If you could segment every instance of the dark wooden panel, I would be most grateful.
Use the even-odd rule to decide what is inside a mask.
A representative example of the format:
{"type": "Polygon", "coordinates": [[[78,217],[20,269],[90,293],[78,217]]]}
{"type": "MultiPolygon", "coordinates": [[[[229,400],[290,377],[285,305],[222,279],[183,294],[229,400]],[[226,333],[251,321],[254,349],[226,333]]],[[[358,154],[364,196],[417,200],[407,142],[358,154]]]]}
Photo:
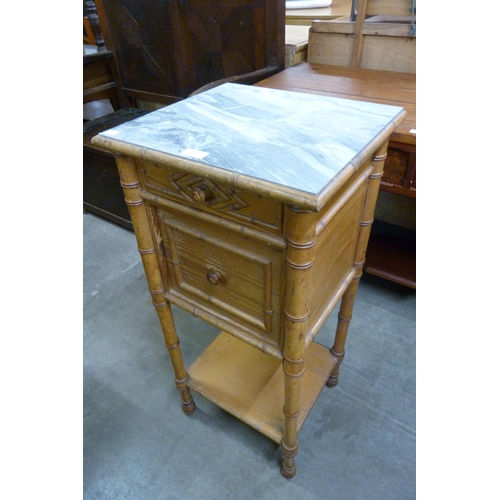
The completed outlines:
{"type": "Polygon", "coordinates": [[[83,205],[85,210],[89,211],[128,228],[132,229],[130,215],[124,197],[115,160],[113,155],[100,152],[93,151],[88,148],[84,148],[83,155],[83,205]]]}
{"type": "Polygon", "coordinates": [[[416,244],[413,240],[399,236],[390,234],[371,234],[366,255],[366,262],[364,266],[364,271],[406,286],[412,288],[416,288],[416,244]]]}
{"type": "Polygon", "coordinates": [[[147,2],[138,2],[134,0],[96,0],[106,43],[114,51],[124,91],[147,100],[158,100],[162,96],[183,98],[205,85],[221,79],[242,75],[269,67],[270,71],[259,78],[265,77],[284,68],[285,48],[284,32],[285,14],[285,0],[234,0],[230,1],[198,0],[151,0],[147,2]]]}

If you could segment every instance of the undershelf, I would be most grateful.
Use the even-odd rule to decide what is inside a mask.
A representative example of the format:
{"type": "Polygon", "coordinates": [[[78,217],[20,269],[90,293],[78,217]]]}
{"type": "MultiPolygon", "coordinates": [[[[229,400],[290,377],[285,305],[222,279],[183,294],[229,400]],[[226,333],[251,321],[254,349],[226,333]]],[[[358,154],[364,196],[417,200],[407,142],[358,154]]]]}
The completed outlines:
{"type": "Polygon", "coordinates": [[[377,232],[376,231],[371,233],[366,255],[366,261],[364,267],[365,272],[378,276],[414,289],[416,288],[416,245],[413,232],[402,232],[398,233],[393,231],[377,232]]]}
{"type": "MultiPolygon", "coordinates": [[[[189,369],[188,386],[229,413],[246,423],[279,444],[283,436],[284,424],[283,412],[284,398],[284,376],[281,361],[264,353],[248,344],[225,332],[221,332],[218,336],[189,369]]],[[[302,380],[298,430],[302,426],[323,388],[336,362],[328,348],[314,342],[308,347],[305,370],[302,380]]]]}

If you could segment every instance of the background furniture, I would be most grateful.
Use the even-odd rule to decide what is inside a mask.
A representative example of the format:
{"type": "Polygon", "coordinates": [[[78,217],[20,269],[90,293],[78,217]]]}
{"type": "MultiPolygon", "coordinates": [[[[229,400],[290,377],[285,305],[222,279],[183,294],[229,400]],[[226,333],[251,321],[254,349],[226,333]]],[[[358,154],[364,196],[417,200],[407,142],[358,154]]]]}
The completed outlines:
{"type": "Polygon", "coordinates": [[[83,210],[90,211],[132,230],[129,212],[124,200],[114,159],[110,153],[91,143],[92,138],[100,132],[145,114],[147,111],[127,107],[127,102],[121,84],[113,52],[107,50],[102,34],[100,22],[94,2],[92,0],[84,2],[85,25],[87,30],[92,30],[92,36],[96,43],[95,52],[83,55],[83,210]]]}
{"type": "Polygon", "coordinates": [[[320,96],[243,85],[225,84],[98,135],[92,140],[115,154],[124,192],[130,211],[152,298],[162,326],[185,413],[189,415],[196,409],[189,389],[193,389],[281,445],[283,456],[282,475],[294,477],[299,432],[325,384],[335,386],[363,263],[390,133],[396,129],[406,114],[402,108],[355,101],[345,102],[320,96]],[[184,365],[169,303],[174,304],[224,330],[187,371],[184,365]],[[337,332],[331,349],[314,342],[316,334],[341,299],[337,332]],[[303,145],[297,143],[297,136],[305,140],[303,145]]]}
{"type": "Polygon", "coordinates": [[[297,64],[306,60],[308,47],[309,27],[298,25],[285,25],[286,33],[286,43],[285,47],[286,53],[285,68],[297,64]]]}
{"type": "MultiPolygon", "coordinates": [[[[403,106],[407,113],[406,118],[391,136],[380,190],[412,199],[416,198],[416,76],[412,74],[325,65],[302,62],[256,84],[256,86],[296,91],[373,102],[403,106]]],[[[410,287],[416,287],[416,259],[415,240],[407,235],[395,234],[383,226],[379,234],[372,231],[364,270],[410,287]]]]}
{"type": "Polygon", "coordinates": [[[311,26],[313,21],[318,19],[325,20],[331,20],[339,18],[349,19],[352,7],[352,0],[334,0],[329,7],[304,9],[288,9],[286,12],[286,25],[296,25],[311,26]]]}
{"type": "Polygon", "coordinates": [[[253,83],[285,68],[285,0],[241,0],[236,3],[219,2],[214,0],[195,0],[175,1],[151,0],[145,5],[134,0],[95,0],[106,43],[114,53],[125,96],[136,107],[144,109],[155,109],[187,97],[192,93],[213,82],[236,81],[243,83],[253,83]]]}
{"type": "Polygon", "coordinates": [[[331,21],[325,20],[313,21],[309,36],[308,53],[308,62],[341,66],[347,66],[403,72],[416,73],[416,21],[415,0],[353,0],[350,18],[338,18],[331,21]]]}
{"type": "Polygon", "coordinates": [[[103,37],[99,18],[97,13],[95,4],[93,0],[83,0],[83,19],[84,33],[83,37],[84,43],[96,46],[96,52],[102,52],[106,51],[105,43],[103,37]]]}

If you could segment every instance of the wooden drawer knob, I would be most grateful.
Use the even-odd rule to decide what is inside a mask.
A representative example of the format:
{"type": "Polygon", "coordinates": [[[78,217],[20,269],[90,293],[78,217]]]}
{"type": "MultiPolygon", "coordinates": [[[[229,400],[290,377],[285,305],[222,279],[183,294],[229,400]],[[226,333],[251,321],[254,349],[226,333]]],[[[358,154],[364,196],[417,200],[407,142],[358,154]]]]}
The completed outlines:
{"type": "Polygon", "coordinates": [[[211,197],[211,192],[208,186],[207,186],[203,184],[192,189],[192,197],[194,201],[203,203],[204,202],[208,201],[211,197]]]}
{"type": "Polygon", "coordinates": [[[206,276],[209,283],[215,286],[218,285],[222,277],[221,273],[219,271],[215,271],[215,272],[208,273],[206,276]]]}

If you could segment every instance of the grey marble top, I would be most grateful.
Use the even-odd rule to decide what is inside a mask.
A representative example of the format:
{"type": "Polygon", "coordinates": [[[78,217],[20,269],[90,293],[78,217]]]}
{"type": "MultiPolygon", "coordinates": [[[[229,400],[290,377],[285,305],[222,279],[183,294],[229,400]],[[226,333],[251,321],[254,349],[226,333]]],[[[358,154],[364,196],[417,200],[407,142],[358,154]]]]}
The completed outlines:
{"type": "Polygon", "coordinates": [[[316,195],[369,143],[401,114],[402,108],[398,107],[274,89],[227,83],[108,130],[100,135],[140,147],[190,159],[198,162],[316,195]]]}

